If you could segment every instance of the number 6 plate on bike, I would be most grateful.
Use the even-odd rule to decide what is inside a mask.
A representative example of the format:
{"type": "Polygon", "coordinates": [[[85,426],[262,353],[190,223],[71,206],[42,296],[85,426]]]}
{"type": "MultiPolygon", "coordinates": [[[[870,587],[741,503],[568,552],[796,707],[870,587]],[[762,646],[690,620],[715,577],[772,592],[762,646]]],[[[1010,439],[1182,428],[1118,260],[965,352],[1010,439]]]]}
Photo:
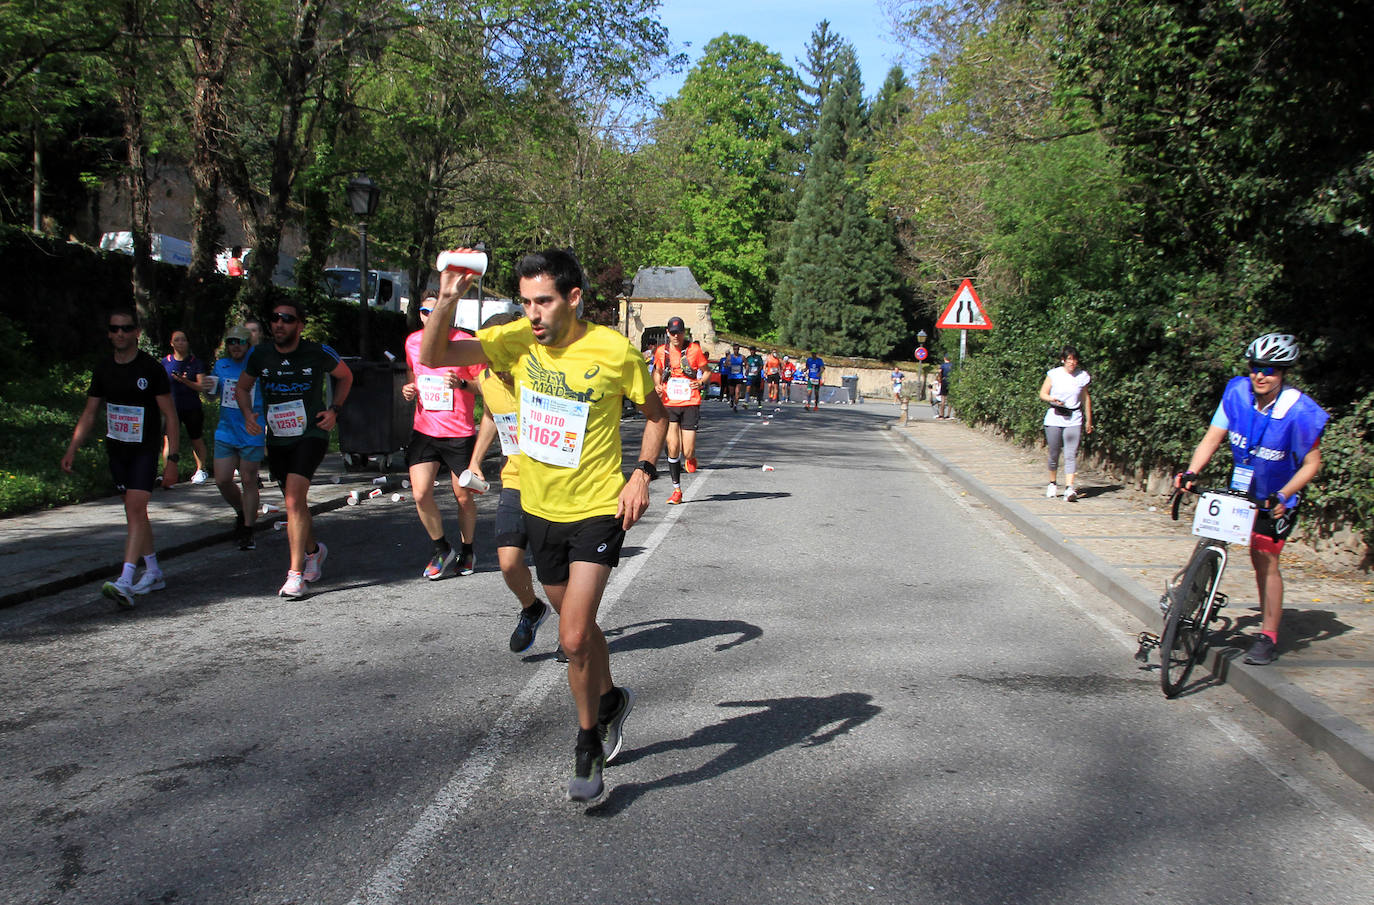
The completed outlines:
{"type": "Polygon", "coordinates": [[[1204,493],[1198,503],[1193,521],[1192,534],[1239,545],[1248,545],[1257,510],[1255,504],[1241,497],[1218,493],[1204,493]]]}

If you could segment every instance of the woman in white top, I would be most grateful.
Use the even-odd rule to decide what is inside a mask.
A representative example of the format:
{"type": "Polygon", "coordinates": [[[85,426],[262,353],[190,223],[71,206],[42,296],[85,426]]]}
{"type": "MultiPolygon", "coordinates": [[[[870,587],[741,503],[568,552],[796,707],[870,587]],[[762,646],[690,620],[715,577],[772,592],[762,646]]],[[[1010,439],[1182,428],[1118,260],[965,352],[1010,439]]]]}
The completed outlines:
{"type": "Polygon", "coordinates": [[[1049,370],[1039,392],[1039,398],[1050,405],[1043,422],[1048,448],[1048,483],[1045,497],[1052,499],[1057,495],[1056,479],[1061,447],[1063,451],[1066,482],[1064,498],[1067,503],[1078,498],[1075,482],[1078,450],[1083,433],[1092,434],[1092,409],[1088,385],[1091,377],[1079,367],[1079,357],[1076,348],[1065,346],[1061,354],[1062,366],[1049,370]]]}

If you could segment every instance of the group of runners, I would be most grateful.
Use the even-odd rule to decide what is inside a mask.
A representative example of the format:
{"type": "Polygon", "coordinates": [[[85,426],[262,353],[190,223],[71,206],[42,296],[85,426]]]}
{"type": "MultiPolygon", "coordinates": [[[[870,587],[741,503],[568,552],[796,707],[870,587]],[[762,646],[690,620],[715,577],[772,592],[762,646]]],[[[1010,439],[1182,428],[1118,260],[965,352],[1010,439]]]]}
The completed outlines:
{"type": "Polygon", "coordinates": [[[720,356],[717,367],[720,378],[721,400],[730,404],[733,411],[738,411],[741,403],[747,412],[749,400],[754,398],[760,411],[765,404],[790,403],[790,387],[795,384],[803,389],[803,412],[819,408],[826,362],[813,351],[809,351],[805,359],[797,361],[786,355],[779,356],[776,350],[763,351],[751,346],[743,347],[735,343],[731,349],[720,356]]]}
{"type": "MultiPolygon", "coordinates": [[[[669,321],[667,342],[655,348],[648,363],[622,334],[580,317],[585,276],[572,252],[552,249],[523,257],[515,268],[524,314],[493,317],[475,334],[453,328],[455,307],[476,278],[470,271],[445,270],[439,290],[422,299],[422,329],[408,338],[406,398],[417,401],[408,465],[418,513],[434,547],[420,575],[430,580],[472,572],[475,514],[470,488],[484,489],[483,459],[495,440],[505,455],[494,538],[503,578],[519,604],[510,649],[527,650],[550,613],[558,613],[558,658],[564,662],[578,722],[567,796],[577,802],[595,801],[604,793],[604,770],[623,750],[623,725],[636,700],[632,691],[613,680],[606,640],[596,620],[601,599],[628,532],[649,508],[649,485],[666,444],[672,504],[681,503],[681,473],[698,470],[695,441],[710,364],[677,317],[669,321]],[[441,466],[448,466],[460,514],[458,549],[447,539],[432,491],[441,466]],[[631,402],[645,418],[636,464],[626,477],[621,459],[622,400],[631,402]],[[482,420],[473,424],[473,401],[479,393],[484,400],[482,420]],[[535,594],[527,553],[548,602],[535,594]]],[[[235,512],[241,545],[250,550],[258,466],[264,458],[285,499],[290,558],[280,596],[298,598],[321,577],[328,550],[314,535],[306,494],[352,384],[352,373],[333,349],[301,338],[306,314],[289,300],[272,306],[269,341],[253,346],[247,326],[228,331],[225,357],[213,366],[222,408],[215,444],[215,479],[235,512]],[[232,488],[235,470],[243,490],[232,488]]],[[[1328,416],[1308,396],[1284,384],[1298,351],[1291,335],[1265,335],[1250,346],[1250,374],[1229,383],[1211,425],[1177,484],[1188,486],[1224,440],[1229,440],[1235,464],[1231,485],[1267,502],[1252,545],[1264,622],[1248,660],[1264,664],[1273,659],[1283,601],[1277,554],[1292,529],[1302,490],[1320,468],[1319,440],[1328,416]]],[[[122,574],[101,591],[124,606],[164,585],[147,513],[164,435],[167,439],[162,486],[177,482],[180,430],[166,370],[138,348],[139,326],[133,311],[115,310],[107,321],[113,353],[95,367],[84,409],[60,465],[70,472],[76,451],[93,433],[101,405],[107,413],[106,447],[114,485],[124,496],[128,528],[122,574]]],[[[774,354],[760,358],[759,376],[770,377],[770,359],[781,383],[787,361],[774,354]]],[[[824,363],[813,355],[801,366],[809,387],[823,375],[824,363]]],[[[734,369],[734,351],[721,364],[734,369]]]]}

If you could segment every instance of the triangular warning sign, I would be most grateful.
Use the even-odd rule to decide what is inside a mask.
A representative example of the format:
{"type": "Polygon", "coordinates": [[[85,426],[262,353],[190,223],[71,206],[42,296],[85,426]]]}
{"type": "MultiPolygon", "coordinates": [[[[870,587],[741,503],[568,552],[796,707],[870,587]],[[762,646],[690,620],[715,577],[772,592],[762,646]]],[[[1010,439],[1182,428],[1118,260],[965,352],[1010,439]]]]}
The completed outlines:
{"type": "Polygon", "coordinates": [[[965,278],[935,326],[942,329],[957,329],[990,330],[993,325],[972,285],[971,280],[965,278]]]}

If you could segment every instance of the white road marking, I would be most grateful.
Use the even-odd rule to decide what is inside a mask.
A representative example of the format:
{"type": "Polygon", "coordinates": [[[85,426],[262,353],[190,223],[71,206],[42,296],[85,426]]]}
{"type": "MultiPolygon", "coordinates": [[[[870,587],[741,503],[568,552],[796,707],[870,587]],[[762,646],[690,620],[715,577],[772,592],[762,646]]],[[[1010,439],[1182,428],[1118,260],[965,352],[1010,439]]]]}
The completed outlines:
{"type": "MultiPolygon", "coordinates": [[[[510,706],[456,769],[421,815],[394,847],[384,863],[350,901],[349,905],[390,905],[396,901],[415,867],[433,851],[444,829],[464,810],[503,757],[512,750],[536,710],[554,687],[563,685],[565,672],[562,665],[550,660],[541,666],[518,693],[510,706]]],[[[599,612],[606,614],[619,599],[665,538],[679,517],[682,506],[671,506],[644,545],[641,553],[627,560],[615,570],[605,590],[599,612]]],[[[709,468],[723,460],[754,423],[750,422],[740,429],[684,492],[684,499],[695,498],[714,473],[709,468]]]]}
{"type": "MultiPolygon", "coordinates": [[[[1374,831],[1307,779],[1282,766],[1262,742],[1233,721],[1217,713],[1214,707],[1194,697],[1182,702],[1196,709],[1233,744],[1335,825],[1339,826],[1359,846],[1374,854],[1374,831]]],[[[1082,595],[1073,591],[1026,551],[1007,543],[1003,546],[1061,596],[1065,601],[1093,623],[1108,637],[1133,654],[1139,645],[1134,635],[1124,632],[1107,618],[1089,609],[1082,600],[1082,595]]],[[[946,479],[933,482],[948,496],[972,515],[977,514],[986,520],[996,516],[987,510],[970,505],[968,499],[956,491],[953,481],[946,479]]],[[[886,438],[909,459],[921,466],[920,470],[935,478],[946,478],[929,467],[929,463],[890,434],[886,438]]]]}

